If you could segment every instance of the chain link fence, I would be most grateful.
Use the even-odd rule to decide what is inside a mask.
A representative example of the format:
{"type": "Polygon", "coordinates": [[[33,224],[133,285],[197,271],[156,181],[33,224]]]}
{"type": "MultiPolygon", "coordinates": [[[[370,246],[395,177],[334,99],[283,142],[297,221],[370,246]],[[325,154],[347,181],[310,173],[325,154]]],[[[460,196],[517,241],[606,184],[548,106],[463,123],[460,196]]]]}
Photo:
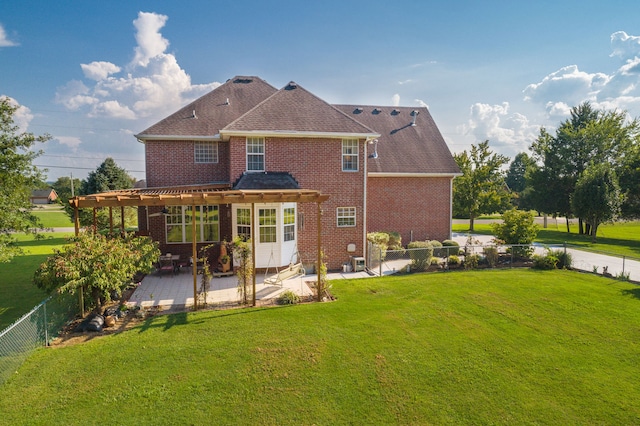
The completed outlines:
{"type": "Polygon", "coordinates": [[[0,333],[0,385],[8,380],[33,351],[40,347],[49,345],[54,338],[58,335],[63,328],[75,315],[78,311],[78,298],[68,295],[50,296],[0,333]]]}
{"type": "Polygon", "coordinates": [[[640,259],[613,253],[590,251],[580,247],[564,244],[545,246],[536,244],[528,245],[513,245],[473,244],[455,247],[418,248],[395,250],[382,250],[376,245],[369,242],[367,265],[369,273],[380,276],[403,272],[412,272],[430,270],[446,270],[463,268],[474,269],[478,267],[500,267],[531,266],[533,255],[544,255],[550,250],[562,252],[571,259],[571,269],[595,273],[628,281],[640,282],[640,259]],[[472,259],[476,264],[469,264],[472,259]]]}

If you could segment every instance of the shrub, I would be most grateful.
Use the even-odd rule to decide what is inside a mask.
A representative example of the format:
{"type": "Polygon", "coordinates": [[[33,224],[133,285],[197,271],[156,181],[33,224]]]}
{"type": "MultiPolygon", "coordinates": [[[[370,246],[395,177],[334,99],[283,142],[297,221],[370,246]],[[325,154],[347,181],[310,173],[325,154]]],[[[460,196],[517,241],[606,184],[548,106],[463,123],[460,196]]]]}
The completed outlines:
{"type": "Polygon", "coordinates": [[[550,250],[544,255],[533,255],[533,268],[538,269],[547,270],[551,270],[556,268],[558,263],[558,259],[550,250]]]}
{"type": "Polygon", "coordinates": [[[433,255],[433,248],[429,241],[415,241],[408,244],[409,254],[412,261],[412,269],[418,271],[425,271],[429,267],[431,259],[433,255]]]}
{"type": "Polygon", "coordinates": [[[572,265],[572,257],[571,253],[567,253],[562,249],[555,250],[550,251],[558,260],[556,267],[559,269],[570,269],[572,265]]]}
{"type": "Polygon", "coordinates": [[[492,246],[488,246],[483,248],[483,253],[485,257],[486,261],[489,266],[493,268],[497,265],[499,259],[499,255],[497,247],[492,246]]]}
{"type": "Polygon", "coordinates": [[[450,265],[459,265],[460,263],[460,258],[456,255],[449,255],[447,259],[447,264],[450,265]]]}
{"type": "Polygon", "coordinates": [[[276,300],[276,303],[280,305],[291,305],[296,304],[300,302],[300,299],[298,295],[294,293],[290,290],[287,290],[280,294],[276,300]]]}
{"type": "Polygon", "coordinates": [[[442,243],[436,240],[429,241],[429,242],[433,248],[433,256],[436,257],[442,257],[446,256],[443,253],[443,248],[442,250],[443,245],[442,243]]]}
{"type": "Polygon", "coordinates": [[[442,243],[443,248],[442,249],[442,256],[445,257],[452,255],[457,255],[459,252],[459,248],[460,246],[458,242],[453,240],[444,240],[442,243]]]}
{"type": "MultiPolygon", "coordinates": [[[[504,212],[502,218],[502,223],[492,223],[492,230],[495,236],[507,244],[515,244],[530,245],[536,238],[538,231],[538,227],[534,222],[534,217],[533,212],[524,211],[514,209],[504,212]]],[[[533,248],[529,246],[523,247],[512,247],[513,253],[515,256],[529,257],[533,251],[533,248]]]]}
{"type": "Polygon", "coordinates": [[[470,270],[468,269],[473,269],[477,268],[480,261],[480,255],[478,254],[470,254],[466,256],[465,255],[464,265],[465,269],[470,270]]]}
{"type": "Polygon", "coordinates": [[[371,253],[371,257],[380,261],[384,260],[389,245],[389,241],[390,237],[388,233],[382,232],[372,232],[367,234],[367,241],[373,243],[373,247],[371,253]]]}
{"type": "Polygon", "coordinates": [[[388,235],[389,236],[388,243],[388,249],[393,250],[401,250],[402,248],[402,239],[400,233],[396,232],[389,232],[388,235]]]}

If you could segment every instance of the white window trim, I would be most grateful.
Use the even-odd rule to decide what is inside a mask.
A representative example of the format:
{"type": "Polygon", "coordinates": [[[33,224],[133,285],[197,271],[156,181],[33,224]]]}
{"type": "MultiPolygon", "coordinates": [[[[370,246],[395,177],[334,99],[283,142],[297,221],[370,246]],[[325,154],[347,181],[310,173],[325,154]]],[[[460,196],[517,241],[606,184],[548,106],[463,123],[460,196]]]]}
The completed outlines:
{"type": "Polygon", "coordinates": [[[357,223],[356,217],[357,213],[356,207],[336,207],[336,226],[339,228],[352,227],[356,227],[357,223]],[[340,219],[348,219],[353,218],[353,224],[340,224],[340,219]],[[352,213],[353,214],[344,214],[347,213],[352,213]]]}
{"type": "MultiPolygon", "coordinates": [[[[175,206],[180,208],[182,221],[179,223],[171,224],[167,224],[165,218],[165,242],[168,244],[190,244],[193,242],[187,240],[187,235],[191,230],[186,228],[192,228],[191,218],[192,212],[187,210],[189,206],[175,206]],[[182,239],[181,241],[168,241],[168,226],[172,226],[181,227],[182,239]]],[[[204,224],[215,224],[217,227],[218,242],[220,238],[220,216],[219,218],[220,210],[218,205],[218,222],[209,222],[205,223],[201,221],[198,224],[196,231],[199,235],[198,243],[204,243],[217,242],[217,241],[203,240],[204,232],[204,224]]],[[[202,207],[209,207],[209,205],[205,206],[200,205],[195,207],[198,207],[202,213],[202,207]]]]}
{"type": "MultiPolygon", "coordinates": [[[[219,162],[219,156],[218,143],[210,141],[194,141],[194,164],[215,164],[219,162]],[[200,147],[206,147],[210,150],[211,158],[203,160],[198,158],[199,154],[198,149],[200,147]]],[[[200,156],[204,155],[204,152],[200,151],[200,156]]]]}
{"type": "Polygon", "coordinates": [[[359,143],[358,139],[342,139],[341,152],[342,153],[341,158],[341,168],[343,172],[359,172],[359,143]],[[355,169],[345,169],[344,164],[345,157],[355,157],[355,169]],[[355,142],[356,154],[345,154],[344,149],[345,151],[345,145],[346,141],[350,143],[355,142]]]}
{"type": "Polygon", "coordinates": [[[247,137],[246,140],[245,150],[246,154],[246,172],[265,172],[265,138],[261,137],[247,137]],[[249,155],[256,156],[262,156],[262,169],[255,169],[249,170],[249,155]],[[254,144],[257,142],[261,142],[262,148],[262,153],[249,153],[249,143],[254,144]]]}

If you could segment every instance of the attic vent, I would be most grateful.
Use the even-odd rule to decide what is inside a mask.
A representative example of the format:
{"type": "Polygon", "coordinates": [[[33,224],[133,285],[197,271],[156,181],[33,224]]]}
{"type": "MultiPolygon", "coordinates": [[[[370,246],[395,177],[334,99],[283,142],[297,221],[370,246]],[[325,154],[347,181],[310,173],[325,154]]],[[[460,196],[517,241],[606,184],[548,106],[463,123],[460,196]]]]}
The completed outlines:
{"type": "Polygon", "coordinates": [[[412,110],[410,114],[412,117],[411,127],[416,125],[416,119],[419,113],[420,112],[416,110],[412,110]]]}
{"type": "Polygon", "coordinates": [[[249,78],[238,78],[234,80],[233,83],[240,84],[247,84],[252,82],[253,80],[249,78]]]}
{"type": "Polygon", "coordinates": [[[293,90],[297,88],[297,84],[294,82],[292,81],[288,83],[288,84],[285,88],[285,90],[293,90]]]}
{"type": "Polygon", "coordinates": [[[400,113],[400,111],[396,109],[393,109],[391,113],[391,115],[396,116],[394,115],[399,115],[400,113]]]}
{"type": "Polygon", "coordinates": [[[377,108],[375,108],[372,110],[372,114],[376,115],[381,113],[382,112],[381,109],[377,108]]]}
{"type": "Polygon", "coordinates": [[[354,109],[353,114],[361,114],[363,112],[363,108],[362,108],[359,107],[354,109]]]}

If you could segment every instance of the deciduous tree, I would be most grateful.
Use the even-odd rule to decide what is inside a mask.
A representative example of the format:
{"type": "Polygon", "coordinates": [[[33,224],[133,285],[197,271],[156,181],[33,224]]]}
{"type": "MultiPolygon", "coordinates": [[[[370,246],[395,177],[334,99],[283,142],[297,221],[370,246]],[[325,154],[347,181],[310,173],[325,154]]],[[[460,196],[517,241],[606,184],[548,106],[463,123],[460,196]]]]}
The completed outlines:
{"type": "Polygon", "coordinates": [[[39,187],[43,181],[41,171],[33,164],[33,160],[40,155],[40,151],[34,149],[37,143],[49,140],[50,136],[35,136],[31,133],[20,132],[18,127],[14,123],[14,115],[19,107],[7,97],[2,97],[0,101],[0,262],[6,262],[21,251],[15,244],[16,241],[13,232],[33,233],[39,225],[37,218],[30,213],[31,206],[30,199],[31,191],[39,187]]]}
{"type": "Polygon", "coordinates": [[[621,210],[622,198],[617,178],[615,172],[611,169],[609,165],[601,163],[597,164],[592,163],[582,174],[578,180],[574,191],[572,195],[571,200],[574,211],[590,225],[589,229],[589,233],[593,242],[595,242],[598,226],[602,223],[615,220],[619,215],[621,210]]]}
{"type": "Polygon", "coordinates": [[[489,140],[476,145],[472,145],[469,154],[466,150],[459,154],[454,154],[454,158],[463,175],[455,178],[453,188],[453,205],[454,215],[458,217],[468,217],[470,221],[470,230],[474,231],[474,221],[479,215],[505,211],[509,204],[510,195],[505,185],[504,178],[501,167],[508,162],[508,157],[494,153],[489,148],[489,140]]]}

